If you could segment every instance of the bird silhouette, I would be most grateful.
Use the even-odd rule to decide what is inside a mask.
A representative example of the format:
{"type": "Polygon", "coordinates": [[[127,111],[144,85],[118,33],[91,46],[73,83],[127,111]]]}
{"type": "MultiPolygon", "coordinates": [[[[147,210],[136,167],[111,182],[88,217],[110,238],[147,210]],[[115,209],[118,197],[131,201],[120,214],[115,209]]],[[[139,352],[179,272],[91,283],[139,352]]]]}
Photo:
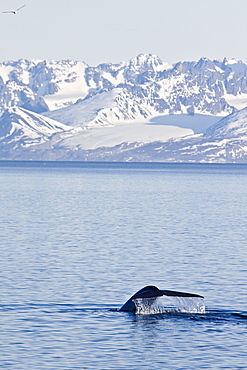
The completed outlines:
{"type": "Polygon", "coordinates": [[[24,4],[24,5],[15,10],[8,11],[4,11],[1,13],[8,13],[17,14],[18,11],[24,7],[25,7],[26,4],[24,4]]]}

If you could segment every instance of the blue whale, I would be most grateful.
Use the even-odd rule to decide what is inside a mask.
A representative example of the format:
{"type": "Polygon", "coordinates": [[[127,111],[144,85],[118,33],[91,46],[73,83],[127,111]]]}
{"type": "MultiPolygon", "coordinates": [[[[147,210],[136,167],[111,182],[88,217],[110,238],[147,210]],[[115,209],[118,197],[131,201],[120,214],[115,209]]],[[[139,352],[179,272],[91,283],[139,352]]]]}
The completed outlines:
{"type": "Polygon", "coordinates": [[[167,290],[161,290],[155,286],[146,286],[137,292],[121,307],[119,311],[131,312],[134,313],[136,312],[136,308],[135,304],[133,300],[137,299],[146,298],[156,298],[162,296],[185,297],[190,297],[205,298],[202,296],[197,294],[180,292],[167,290]]]}

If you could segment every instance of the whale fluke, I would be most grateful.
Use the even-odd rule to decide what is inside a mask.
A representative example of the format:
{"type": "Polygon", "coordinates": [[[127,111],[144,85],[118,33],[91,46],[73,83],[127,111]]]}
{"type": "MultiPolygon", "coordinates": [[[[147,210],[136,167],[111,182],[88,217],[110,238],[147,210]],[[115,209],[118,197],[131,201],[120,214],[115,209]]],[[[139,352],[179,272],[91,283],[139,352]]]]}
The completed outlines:
{"type": "Polygon", "coordinates": [[[168,296],[185,297],[193,297],[204,298],[203,296],[196,294],[192,293],[188,293],[173,291],[166,290],[162,290],[163,294],[164,295],[168,296]]]}
{"type": "Polygon", "coordinates": [[[136,307],[133,301],[133,300],[137,299],[146,298],[156,298],[163,295],[177,297],[190,297],[205,298],[202,296],[197,294],[180,292],[167,290],[161,290],[155,286],[146,286],[134,294],[120,309],[120,311],[133,312],[133,314],[136,310],[136,307]]]}

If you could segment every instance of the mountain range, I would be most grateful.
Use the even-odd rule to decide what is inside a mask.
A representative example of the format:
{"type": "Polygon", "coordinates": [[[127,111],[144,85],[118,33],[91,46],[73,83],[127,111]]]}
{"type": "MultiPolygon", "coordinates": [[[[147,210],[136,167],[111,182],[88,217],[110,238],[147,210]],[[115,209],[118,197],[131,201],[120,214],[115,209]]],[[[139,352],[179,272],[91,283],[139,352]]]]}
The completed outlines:
{"type": "Polygon", "coordinates": [[[198,61],[180,62],[170,65],[152,54],[142,54],[126,62],[117,64],[107,63],[96,66],[90,66],[82,62],[70,61],[57,61],[23,60],[4,62],[0,65],[0,159],[55,160],[135,161],[202,162],[247,162],[247,107],[247,65],[240,61],[226,58],[222,61],[202,58],[198,61]]]}

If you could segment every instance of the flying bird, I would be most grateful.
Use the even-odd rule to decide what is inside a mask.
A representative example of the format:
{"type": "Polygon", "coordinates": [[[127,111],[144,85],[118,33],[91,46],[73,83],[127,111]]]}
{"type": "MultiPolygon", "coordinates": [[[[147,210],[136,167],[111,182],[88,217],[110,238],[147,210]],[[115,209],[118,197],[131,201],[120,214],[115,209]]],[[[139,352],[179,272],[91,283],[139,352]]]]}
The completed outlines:
{"type": "Polygon", "coordinates": [[[1,13],[8,13],[17,14],[18,11],[24,7],[25,7],[26,4],[24,4],[24,5],[15,10],[8,11],[4,11],[1,13]]]}

